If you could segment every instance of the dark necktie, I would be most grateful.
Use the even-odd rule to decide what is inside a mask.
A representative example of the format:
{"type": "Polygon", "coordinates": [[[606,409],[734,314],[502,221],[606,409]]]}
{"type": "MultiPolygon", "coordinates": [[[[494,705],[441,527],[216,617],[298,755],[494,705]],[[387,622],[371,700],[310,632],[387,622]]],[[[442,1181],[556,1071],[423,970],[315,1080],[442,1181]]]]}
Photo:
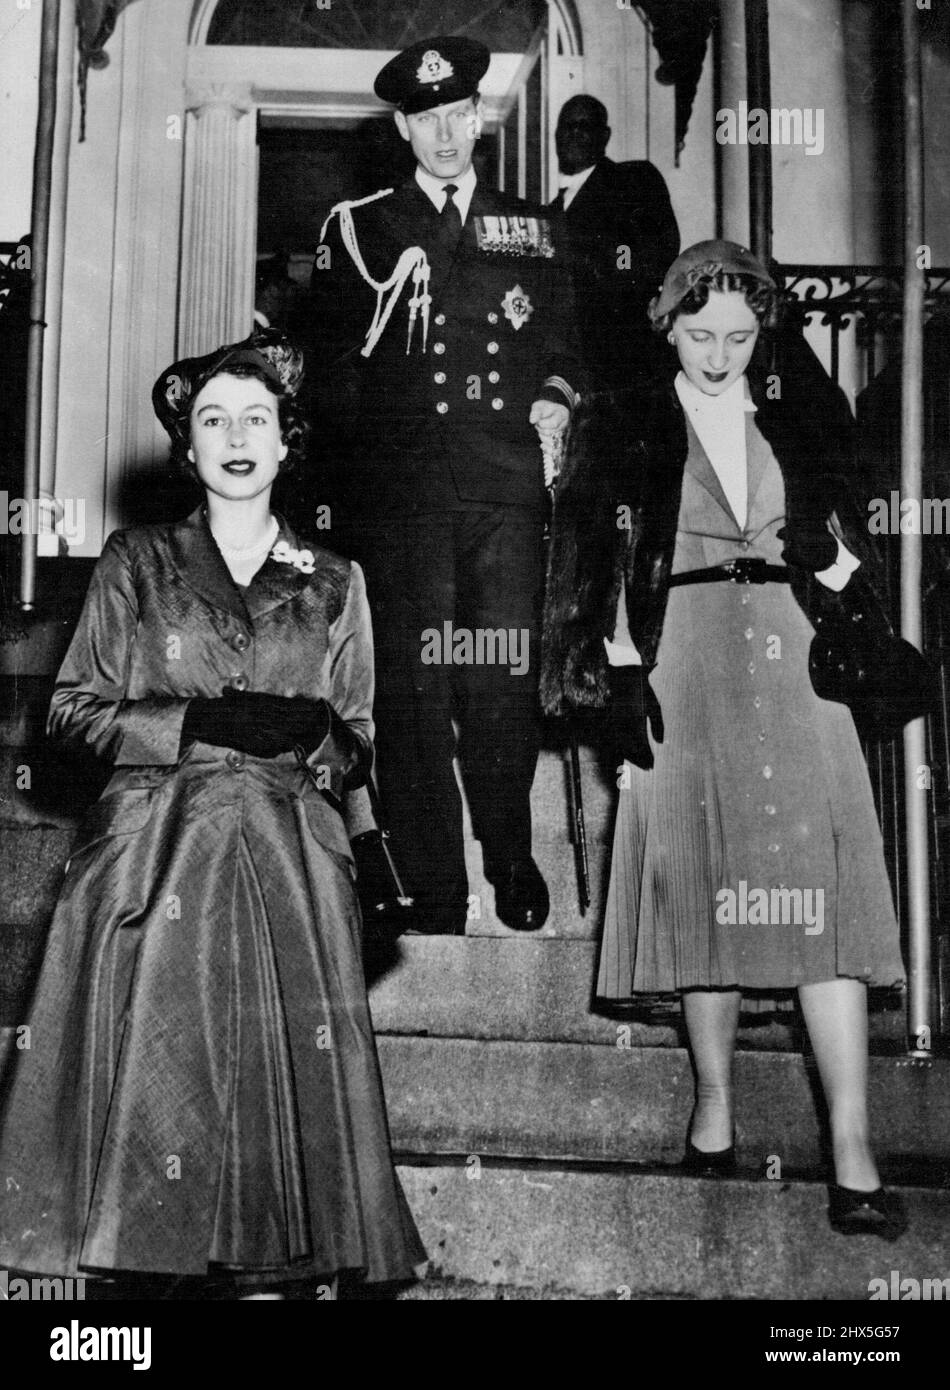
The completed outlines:
{"type": "Polygon", "coordinates": [[[443,186],[446,197],[441,213],[441,230],[446,240],[453,243],[458,240],[462,230],[462,219],[460,210],[454,200],[454,195],[457,191],[457,185],[450,183],[443,186]]]}

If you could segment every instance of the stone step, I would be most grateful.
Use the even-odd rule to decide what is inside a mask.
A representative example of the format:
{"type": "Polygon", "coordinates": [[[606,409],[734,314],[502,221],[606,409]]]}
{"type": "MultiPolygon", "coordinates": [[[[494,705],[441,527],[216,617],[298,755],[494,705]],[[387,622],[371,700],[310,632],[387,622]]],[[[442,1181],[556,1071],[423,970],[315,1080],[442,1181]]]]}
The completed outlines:
{"type": "MultiPolygon", "coordinates": [[[[695,1090],[688,1057],[683,1049],[603,1047],[590,1044],[509,1042],[382,1036],[378,1042],[393,1143],[397,1150],[422,1156],[463,1155],[475,1168],[487,1158],[668,1164],[680,1162],[695,1090]]],[[[805,1171],[823,1171],[821,1100],[816,1078],[801,1056],[777,1053],[739,1052],[736,1059],[736,1086],[739,1099],[737,1146],[742,1168],[779,1177],[805,1171]]],[[[950,1183],[950,1061],[874,1056],[870,1065],[869,1092],[875,1150],[889,1178],[911,1173],[930,1184],[950,1183]]]]}
{"type": "Polygon", "coordinates": [[[910,1186],[901,1190],[911,1219],[909,1232],[891,1245],[869,1236],[843,1238],[826,1223],[827,1189],[818,1182],[706,1180],[625,1168],[483,1163],[478,1171],[463,1164],[407,1164],[399,1165],[400,1176],[430,1258],[432,1278],[498,1290],[523,1290],[542,1298],[833,1299],[868,1301],[872,1278],[889,1279],[892,1270],[917,1279],[945,1279],[950,1228],[950,1192],[910,1186]]]}
{"type": "MultiPolygon", "coordinates": [[[[597,942],[574,939],[553,939],[509,933],[504,940],[474,937],[402,937],[390,953],[370,955],[366,964],[373,1018],[377,1032],[453,1037],[595,1042],[607,1045],[682,1046],[678,1006],[667,1023],[612,1018],[591,1012],[597,965],[597,942]]],[[[759,1022],[749,1015],[740,1030],[740,1046],[762,1049],[800,1048],[802,1035],[795,1011],[759,1022]]],[[[891,995],[873,996],[877,1008],[870,1016],[872,1045],[878,1050],[904,1050],[904,1014],[891,995]]]]}

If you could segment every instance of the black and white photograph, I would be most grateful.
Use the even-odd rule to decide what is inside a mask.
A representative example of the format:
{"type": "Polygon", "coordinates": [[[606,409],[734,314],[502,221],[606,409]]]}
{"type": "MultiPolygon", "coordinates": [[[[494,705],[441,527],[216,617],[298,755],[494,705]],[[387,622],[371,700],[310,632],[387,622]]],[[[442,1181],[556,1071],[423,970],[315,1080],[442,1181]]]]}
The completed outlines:
{"type": "Polygon", "coordinates": [[[27,1371],[61,1363],[166,1376],[198,1368],[185,1331],[212,1327],[240,1371],[242,1339],[282,1337],[286,1355],[342,1328],[336,1304],[422,1302],[649,1303],[622,1323],[634,1351],[707,1367],[712,1335],[737,1343],[735,1369],[822,1363],[922,1368],[941,1313],[904,1305],[950,1300],[950,0],[0,0],[0,1295],[27,1371]],[[240,1315],[246,1300],[297,1304],[296,1311],[240,1315]]]}

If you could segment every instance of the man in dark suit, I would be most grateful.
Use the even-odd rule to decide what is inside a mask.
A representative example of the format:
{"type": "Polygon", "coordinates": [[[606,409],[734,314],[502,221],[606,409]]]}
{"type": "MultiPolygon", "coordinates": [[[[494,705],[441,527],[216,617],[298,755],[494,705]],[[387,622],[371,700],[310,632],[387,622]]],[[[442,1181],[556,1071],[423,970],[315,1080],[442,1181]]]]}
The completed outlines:
{"type": "Polygon", "coordinates": [[[560,192],[551,209],[560,209],[569,244],[581,353],[595,385],[620,389],[630,385],[630,376],[647,369],[654,349],[647,310],[670,263],[679,252],[679,232],[663,176],[648,160],[616,163],[604,155],[611,133],[604,104],[589,95],[570,97],[559,114],[555,135],[560,173],[560,192]]]}
{"type": "Polygon", "coordinates": [[[529,795],[540,741],[536,699],[544,501],[540,436],[565,429],[577,396],[578,372],[569,307],[570,287],[548,219],[484,186],[471,164],[481,118],[477,87],[490,58],[483,44],[442,36],[413,46],[388,63],[377,78],[376,93],[396,107],[395,122],[416,157],[415,175],[401,186],[334,208],[323,229],[312,278],[318,385],[325,392],[324,417],[350,439],[333,530],[365,567],[375,632],[378,775],[396,858],[417,904],[416,930],[449,933],[464,931],[468,901],[460,798],[452,764],[456,745],[473,822],[500,919],[516,929],[536,929],[548,916],[548,892],[532,857],[529,795]]]}

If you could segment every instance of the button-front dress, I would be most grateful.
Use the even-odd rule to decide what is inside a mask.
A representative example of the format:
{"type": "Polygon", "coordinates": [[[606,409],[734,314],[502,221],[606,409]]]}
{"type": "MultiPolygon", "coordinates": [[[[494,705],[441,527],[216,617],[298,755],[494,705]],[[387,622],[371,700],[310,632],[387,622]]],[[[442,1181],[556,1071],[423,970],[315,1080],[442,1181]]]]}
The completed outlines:
{"type": "MultiPolygon", "coordinates": [[[[781,989],[845,976],[881,986],[904,980],[898,932],[868,773],[851,715],[844,705],[818,699],[808,676],[808,650],[814,630],[786,585],[721,582],[670,588],[656,666],[649,678],[664,714],[665,740],[653,746],[656,766],[650,771],[623,765],[597,993],[609,999],[695,987],[781,989]],[[750,903],[752,890],[768,892],[768,923],[750,903]],[[795,896],[772,895],[772,889],[802,890],[800,911],[795,896]]],[[[782,565],[783,542],[775,535],[785,522],[784,485],[775,457],[749,414],[746,421],[747,515],[741,528],[691,422],[673,565],[674,575],[747,557],[782,565]]]]}
{"type": "MultiPolygon", "coordinates": [[[[180,752],[181,726],[190,696],[218,697],[224,687],[327,700],[354,732],[372,738],[372,636],[360,569],[315,546],[297,565],[268,558],[243,593],[231,579],[201,512],[180,523],[114,533],[105,547],[54,695],[50,728],[61,737],[90,745],[116,768],[110,782],[81,827],[63,883],[29,1017],[29,1046],[15,1053],[0,1111],[0,1266],[51,1275],[130,1272],[229,1277],[265,1283],[359,1269],[371,1280],[408,1279],[424,1256],[393,1167],[381,1082],[362,969],[359,915],[349,841],[337,808],[349,755],[330,735],[310,758],[330,799],[314,788],[291,754],[265,759],[199,742],[180,752]]],[[[280,538],[296,553],[299,539],[284,527],[280,538]]]]}

